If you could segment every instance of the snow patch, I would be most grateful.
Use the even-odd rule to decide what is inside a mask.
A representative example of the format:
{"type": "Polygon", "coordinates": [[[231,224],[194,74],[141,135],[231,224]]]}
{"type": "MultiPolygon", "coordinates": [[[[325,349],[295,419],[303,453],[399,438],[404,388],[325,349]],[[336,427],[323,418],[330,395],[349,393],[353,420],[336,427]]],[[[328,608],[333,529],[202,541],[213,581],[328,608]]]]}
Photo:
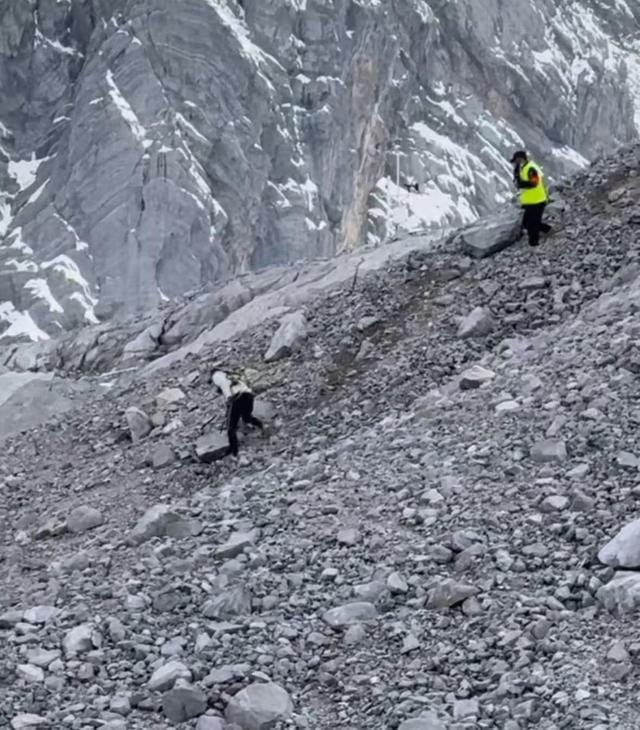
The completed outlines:
{"type": "Polygon", "coordinates": [[[129,103],[124,97],[114,80],[114,76],[111,70],[108,70],[106,76],[110,96],[113,102],[118,109],[122,117],[128,125],[132,133],[137,140],[141,143],[146,150],[152,143],[147,137],[146,131],[129,103]]]}
{"type": "Polygon", "coordinates": [[[54,313],[64,313],[64,310],[52,294],[48,284],[45,279],[38,278],[36,279],[31,279],[25,283],[24,288],[31,292],[34,297],[44,300],[47,304],[50,311],[54,313]]]}
{"type": "Polygon", "coordinates": [[[26,336],[34,342],[49,340],[49,335],[39,328],[28,312],[23,312],[16,310],[13,304],[9,302],[0,303],[0,322],[8,323],[9,327],[0,335],[0,339],[26,336]]]}

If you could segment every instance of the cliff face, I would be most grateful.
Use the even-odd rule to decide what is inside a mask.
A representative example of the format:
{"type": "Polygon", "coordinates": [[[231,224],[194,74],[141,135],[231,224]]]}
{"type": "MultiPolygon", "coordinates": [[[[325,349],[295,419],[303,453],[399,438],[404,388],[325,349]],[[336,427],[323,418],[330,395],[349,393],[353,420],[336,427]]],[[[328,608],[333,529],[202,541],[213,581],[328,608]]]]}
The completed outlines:
{"type": "Polygon", "coordinates": [[[380,243],[405,230],[457,224],[488,210],[511,195],[507,157],[514,147],[527,146],[554,176],[639,135],[640,121],[639,8],[621,0],[608,10],[596,1],[431,0],[180,0],[0,0],[0,338],[47,339],[65,330],[104,319],[152,310],[166,300],[254,268],[380,243]],[[419,182],[419,193],[404,190],[407,182],[419,182]]]}

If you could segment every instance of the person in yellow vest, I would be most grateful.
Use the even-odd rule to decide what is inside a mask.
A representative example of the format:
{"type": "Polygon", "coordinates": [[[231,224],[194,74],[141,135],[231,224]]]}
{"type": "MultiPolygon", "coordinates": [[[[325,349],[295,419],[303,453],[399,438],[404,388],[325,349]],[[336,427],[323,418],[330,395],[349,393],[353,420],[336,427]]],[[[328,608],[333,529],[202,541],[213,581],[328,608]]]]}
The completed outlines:
{"type": "Polygon", "coordinates": [[[522,229],[527,231],[530,246],[538,246],[541,232],[547,234],[551,231],[551,227],[542,221],[544,210],[548,201],[548,197],[544,181],[544,176],[539,166],[529,159],[526,151],[520,150],[515,152],[511,160],[514,173],[514,180],[519,191],[519,200],[524,212],[522,222],[522,229]]]}

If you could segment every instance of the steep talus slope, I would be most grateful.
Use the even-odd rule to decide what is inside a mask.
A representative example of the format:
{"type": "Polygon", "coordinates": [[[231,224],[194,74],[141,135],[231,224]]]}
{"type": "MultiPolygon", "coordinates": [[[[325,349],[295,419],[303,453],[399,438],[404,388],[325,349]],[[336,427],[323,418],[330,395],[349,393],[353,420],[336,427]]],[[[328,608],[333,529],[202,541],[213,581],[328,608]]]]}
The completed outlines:
{"type": "Polygon", "coordinates": [[[310,336],[291,357],[268,365],[262,360],[272,329],[259,328],[155,372],[112,376],[113,386],[75,412],[3,444],[1,519],[8,529],[2,537],[0,635],[6,648],[0,662],[3,691],[0,708],[8,722],[20,713],[36,713],[55,727],[168,728],[180,697],[189,697],[195,713],[211,712],[200,726],[232,729],[231,697],[269,678],[293,698],[293,718],[282,702],[275,727],[367,729],[574,728],[637,728],[637,630],[634,613],[613,615],[603,607],[614,570],[597,562],[598,549],[636,515],[638,459],[637,310],[640,294],[639,242],[640,145],[573,178],[562,192],[567,211],[555,221],[556,233],[537,251],[519,245],[483,262],[472,262],[456,252],[420,253],[317,298],[308,309],[310,336]],[[200,465],[192,457],[195,439],[223,419],[223,405],[197,371],[217,359],[254,366],[262,398],[274,407],[268,439],[247,435],[239,460],[200,465]],[[147,507],[162,502],[190,521],[138,545],[131,530],[147,507]],[[124,409],[136,405],[153,414],[156,429],[135,445],[123,437],[124,409]],[[493,325],[471,337],[459,336],[473,307],[487,308],[493,325]],[[482,389],[461,389],[460,373],[475,363],[490,371],[482,389]],[[153,674],[172,660],[182,662],[163,683],[148,685],[153,674]],[[354,624],[336,627],[341,615],[327,611],[353,602],[354,624]],[[180,387],[184,397],[162,394],[166,387],[180,387]],[[419,724],[402,724],[428,711],[419,724]]]}
{"type": "Polygon", "coordinates": [[[389,2],[262,0],[113,0],[27,0],[19,3],[3,0],[0,11],[0,338],[43,340],[82,325],[156,309],[166,301],[256,267],[321,256],[388,239],[404,231],[458,223],[490,209],[510,194],[507,154],[516,146],[527,146],[543,159],[548,173],[559,176],[592,156],[637,136],[639,121],[638,9],[631,3],[543,2],[400,0],[389,2]],[[398,172],[402,182],[418,181],[420,194],[396,186],[398,172]]]}

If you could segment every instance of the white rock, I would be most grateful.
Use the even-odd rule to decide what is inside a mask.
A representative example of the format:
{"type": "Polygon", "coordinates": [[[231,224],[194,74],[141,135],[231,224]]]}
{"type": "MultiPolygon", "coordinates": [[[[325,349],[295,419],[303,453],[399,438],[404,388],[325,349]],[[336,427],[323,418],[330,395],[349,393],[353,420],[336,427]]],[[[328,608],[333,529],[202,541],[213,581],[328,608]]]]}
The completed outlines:
{"type": "Polygon", "coordinates": [[[140,409],[135,407],[130,407],[125,412],[125,416],[131,436],[133,442],[136,443],[145,437],[152,431],[153,427],[151,420],[146,413],[140,409]]]}
{"type": "Polygon", "coordinates": [[[307,336],[307,323],[303,311],[298,311],[289,314],[282,318],[280,325],[278,329],[273,336],[269,347],[265,355],[265,360],[268,362],[274,361],[290,355],[298,344],[307,336]]]}
{"type": "Polygon", "coordinates": [[[26,610],[23,617],[25,622],[36,625],[49,623],[55,620],[60,613],[60,609],[50,606],[37,606],[26,610]]]}
{"type": "Polygon", "coordinates": [[[185,399],[185,393],[179,388],[169,388],[162,391],[156,398],[156,404],[158,408],[166,408],[185,399]]]}
{"type": "Polygon", "coordinates": [[[419,716],[405,721],[399,726],[398,730],[445,730],[446,726],[444,724],[438,717],[436,713],[431,711],[426,711],[419,716]]]}
{"type": "Polygon", "coordinates": [[[331,609],[324,614],[323,619],[330,627],[337,628],[358,622],[376,618],[378,614],[376,607],[372,604],[367,602],[355,602],[331,609]]]}
{"type": "Polygon", "coordinates": [[[462,338],[479,337],[485,336],[494,330],[495,323],[490,311],[482,307],[477,307],[461,321],[458,330],[458,336],[462,338]]]}
{"type": "Polygon", "coordinates": [[[91,624],[82,624],[68,631],[63,641],[63,646],[64,650],[67,655],[73,655],[93,649],[92,637],[93,631],[91,624]]]}
{"type": "Polygon", "coordinates": [[[176,661],[171,661],[157,669],[153,674],[148,683],[149,690],[162,692],[171,689],[179,679],[183,679],[190,681],[192,676],[190,671],[183,663],[176,661]]]}
{"type": "Polygon", "coordinates": [[[98,510],[92,507],[85,505],[81,505],[72,510],[67,518],[66,523],[67,528],[71,533],[79,534],[97,527],[103,524],[104,520],[102,513],[98,510]]]}
{"type": "Polygon", "coordinates": [[[192,527],[191,523],[173,510],[168,504],[157,504],[146,511],[133,530],[128,541],[136,546],[154,537],[166,537],[183,538],[192,534],[192,527]]]}
{"type": "Polygon", "coordinates": [[[254,683],[233,696],[228,704],[225,714],[227,722],[236,724],[243,730],[268,730],[280,722],[288,719],[293,713],[293,703],[288,693],[281,687],[274,683],[254,683]]]}
{"type": "Polygon", "coordinates": [[[459,384],[461,390],[469,390],[476,389],[487,383],[491,382],[495,377],[495,373],[492,371],[477,364],[467,369],[462,373],[459,384]]]}
{"type": "Polygon", "coordinates": [[[598,589],[596,596],[599,602],[606,608],[613,613],[622,614],[635,612],[640,606],[640,573],[627,571],[619,571],[611,581],[598,589]]]}
{"type": "Polygon", "coordinates": [[[50,726],[50,721],[42,716],[28,713],[22,713],[24,714],[19,714],[12,719],[11,724],[12,730],[27,730],[31,728],[42,728],[50,726]]]}
{"type": "Polygon", "coordinates": [[[39,667],[29,664],[19,664],[17,667],[17,674],[28,682],[33,683],[43,683],[45,678],[44,671],[39,667]]]}
{"type": "Polygon", "coordinates": [[[628,568],[635,569],[640,568],[640,517],[622,528],[614,538],[602,548],[598,554],[598,558],[601,563],[615,567],[628,568]]]}
{"type": "Polygon", "coordinates": [[[567,454],[566,447],[564,441],[546,440],[535,443],[531,449],[530,456],[533,461],[539,463],[561,462],[567,459],[567,454]]]}
{"type": "Polygon", "coordinates": [[[27,657],[28,663],[37,667],[46,668],[53,662],[60,657],[60,650],[50,650],[32,649],[27,652],[27,657]]]}

